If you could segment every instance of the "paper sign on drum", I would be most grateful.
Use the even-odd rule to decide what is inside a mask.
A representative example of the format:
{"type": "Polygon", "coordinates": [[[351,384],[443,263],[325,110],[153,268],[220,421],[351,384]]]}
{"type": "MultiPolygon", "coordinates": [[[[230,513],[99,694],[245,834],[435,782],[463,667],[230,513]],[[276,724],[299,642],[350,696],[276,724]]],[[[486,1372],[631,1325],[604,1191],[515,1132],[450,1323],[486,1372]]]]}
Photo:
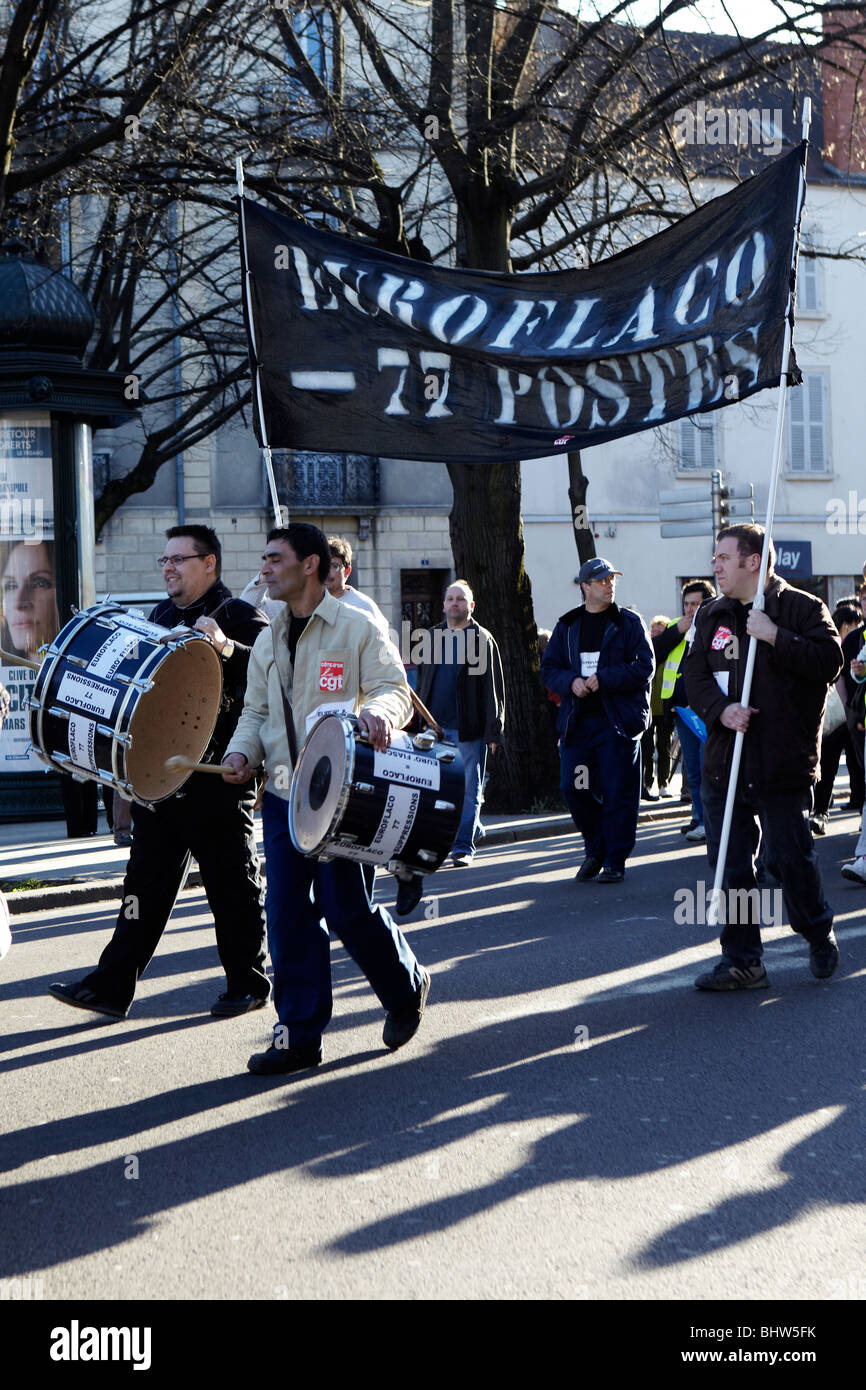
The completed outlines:
{"type": "Polygon", "coordinates": [[[74,672],[66,671],[63,675],[58,688],[57,697],[58,702],[77,708],[90,715],[105,718],[109,717],[119,693],[115,688],[74,672]]]}
{"type": "Polygon", "coordinates": [[[76,766],[98,774],[99,770],[95,755],[95,742],[96,726],[91,720],[81,716],[71,716],[69,720],[68,744],[70,757],[76,766]]]}
{"type": "Polygon", "coordinates": [[[419,793],[408,787],[395,785],[390,788],[381,820],[369,846],[355,845],[338,839],[333,842],[332,852],[338,853],[340,857],[361,859],[386,864],[398,854],[405,844],[412,829],[420,800],[419,793]]]}
{"type": "Polygon", "coordinates": [[[98,649],[88,663],[87,668],[88,673],[108,679],[113,678],[126,658],[135,654],[141,640],[139,635],[124,628],[120,628],[112,634],[98,649]]]}
{"type": "Polygon", "coordinates": [[[412,786],[436,790],[440,789],[440,766],[437,759],[418,754],[414,749],[411,738],[401,731],[393,733],[390,747],[384,752],[376,752],[374,758],[374,773],[376,777],[412,786]]]}

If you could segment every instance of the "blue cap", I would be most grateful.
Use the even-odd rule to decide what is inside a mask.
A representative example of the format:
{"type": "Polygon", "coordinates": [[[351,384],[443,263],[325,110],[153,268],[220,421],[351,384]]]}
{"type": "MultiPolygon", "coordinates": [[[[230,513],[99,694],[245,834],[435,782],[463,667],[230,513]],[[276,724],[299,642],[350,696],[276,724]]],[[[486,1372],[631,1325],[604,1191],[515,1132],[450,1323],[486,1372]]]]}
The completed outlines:
{"type": "Polygon", "coordinates": [[[622,572],[615,570],[608,561],[600,557],[596,557],[586,562],[582,565],[577,577],[579,583],[588,583],[594,580],[604,579],[610,576],[615,575],[622,577],[622,572]]]}

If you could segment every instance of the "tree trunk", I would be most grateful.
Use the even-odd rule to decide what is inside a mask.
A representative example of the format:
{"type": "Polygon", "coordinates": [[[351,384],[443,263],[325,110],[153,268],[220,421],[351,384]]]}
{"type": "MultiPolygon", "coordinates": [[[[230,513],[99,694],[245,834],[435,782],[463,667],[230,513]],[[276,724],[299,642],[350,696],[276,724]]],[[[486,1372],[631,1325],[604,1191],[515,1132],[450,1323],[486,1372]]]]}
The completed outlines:
{"type": "Polygon", "coordinates": [[[535,798],[547,796],[558,781],[555,754],[546,720],[544,692],[539,679],[539,660],[530,582],[524,566],[524,548],[520,504],[520,465],[516,462],[491,465],[448,465],[455,496],[451,519],[451,543],[458,577],[468,580],[476,600],[475,618],[493,633],[502,657],[506,697],[506,745],[489,760],[490,781],[486,801],[492,812],[529,810],[535,798]]]}
{"type": "MultiPolygon", "coordinates": [[[[458,578],[464,578],[474,591],[476,619],[491,631],[499,646],[505,679],[506,711],[505,746],[488,760],[490,780],[485,802],[493,812],[528,811],[534,799],[549,795],[558,782],[557,760],[547,722],[544,691],[539,678],[539,659],[530,581],[524,565],[525,548],[522,528],[520,462],[516,461],[487,465],[447,465],[454,492],[449,534],[458,578]]],[[[476,199],[467,218],[465,209],[459,220],[458,241],[476,269],[509,270],[508,245],[510,220],[495,199],[476,199]]]]}

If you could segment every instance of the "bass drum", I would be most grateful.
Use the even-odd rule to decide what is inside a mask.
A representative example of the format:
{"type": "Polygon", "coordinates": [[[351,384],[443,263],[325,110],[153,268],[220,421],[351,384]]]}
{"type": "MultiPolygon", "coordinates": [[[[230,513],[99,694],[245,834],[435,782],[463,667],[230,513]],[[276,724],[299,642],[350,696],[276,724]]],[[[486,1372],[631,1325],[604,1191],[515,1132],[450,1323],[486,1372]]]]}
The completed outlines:
{"type": "Polygon", "coordinates": [[[128,613],[115,603],[107,602],[78,613],[60,632],[46,652],[29,704],[30,737],[34,751],[48,766],[77,778],[107,784],[141,805],[151,806],[174,794],[190,776],[189,770],[167,771],[164,765],[169,756],[179,754],[198,762],[210,742],[219,712],[222,692],[221,660],[206,635],[192,631],[174,632],[128,613]]]}
{"type": "Polygon", "coordinates": [[[289,809],[289,830],[295,847],[307,857],[340,858],[423,874],[434,872],[448,856],[460,823],[464,796],[464,768],[458,747],[450,742],[437,742],[430,733],[411,736],[395,731],[390,748],[382,754],[374,751],[352,716],[330,714],[314,725],[302,748],[291,783],[289,809]]]}

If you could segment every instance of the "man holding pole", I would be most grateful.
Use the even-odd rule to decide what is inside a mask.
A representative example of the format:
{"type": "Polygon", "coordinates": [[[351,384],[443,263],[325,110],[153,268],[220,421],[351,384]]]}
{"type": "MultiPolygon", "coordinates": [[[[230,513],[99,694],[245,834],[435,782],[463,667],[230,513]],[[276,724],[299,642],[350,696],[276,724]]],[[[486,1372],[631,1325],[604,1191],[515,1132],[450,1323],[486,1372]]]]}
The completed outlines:
{"type": "Polygon", "coordinates": [[[689,704],[707,725],[701,789],[709,862],[714,870],[722,841],[726,794],[736,733],[745,732],[724,873],[726,911],[720,911],[722,960],[694,982],[699,989],[714,991],[765,988],[770,985],[762,960],[758,893],[752,865],[762,829],[769,866],[780,881],[790,925],[809,942],[811,974],[822,979],[834,974],[840,958],[832,931],[833,915],[825,897],[808,824],[820,752],[820,734],[828,688],[842,668],[840,641],[823,602],[773,575],[774,551],[770,541],[763,610],[755,610],[765,528],[747,523],[726,527],[719,532],[712,566],[721,596],[698,610],[695,638],[684,668],[689,704]],[[741,702],[750,636],[757,640],[749,706],[741,702]]]}

